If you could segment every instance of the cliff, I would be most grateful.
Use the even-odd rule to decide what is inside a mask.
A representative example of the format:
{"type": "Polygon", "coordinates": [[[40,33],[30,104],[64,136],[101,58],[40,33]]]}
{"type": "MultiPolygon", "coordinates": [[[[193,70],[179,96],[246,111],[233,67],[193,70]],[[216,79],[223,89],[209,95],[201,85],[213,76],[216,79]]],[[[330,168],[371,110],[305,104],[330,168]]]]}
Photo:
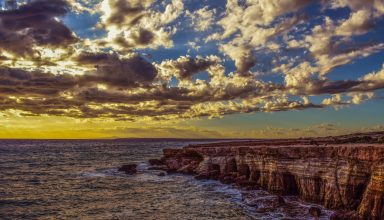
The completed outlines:
{"type": "Polygon", "coordinates": [[[343,136],[335,138],[318,138],[314,139],[282,140],[248,141],[186,146],[181,149],[165,149],[162,161],[169,171],[196,175],[196,178],[216,179],[226,183],[235,183],[240,186],[251,188],[262,188],[279,195],[296,195],[305,201],[321,204],[330,209],[343,210],[335,213],[333,219],[370,219],[375,220],[384,219],[384,146],[383,142],[384,132],[365,135],[343,136]]]}

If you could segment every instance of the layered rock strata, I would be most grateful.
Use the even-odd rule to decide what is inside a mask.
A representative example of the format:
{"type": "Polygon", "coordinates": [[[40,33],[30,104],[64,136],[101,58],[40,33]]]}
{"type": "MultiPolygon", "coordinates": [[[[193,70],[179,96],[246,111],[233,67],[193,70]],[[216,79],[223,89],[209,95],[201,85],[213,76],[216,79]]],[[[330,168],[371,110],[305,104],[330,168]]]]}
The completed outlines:
{"type": "Polygon", "coordinates": [[[233,183],[251,189],[260,187],[279,195],[296,195],[303,200],[323,205],[327,208],[341,211],[335,213],[333,219],[366,219],[377,220],[384,219],[384,144],[373,142],[369,144],[359,143],[337,142],[341,144],[321,139],[301,140],[257,141],[224,143],[188,146],[181,149],[165,149],[162,161],[167,167],[170,172],[177,172],[196,175],[196,178],[216,179],[226,183],[233,183]]]}

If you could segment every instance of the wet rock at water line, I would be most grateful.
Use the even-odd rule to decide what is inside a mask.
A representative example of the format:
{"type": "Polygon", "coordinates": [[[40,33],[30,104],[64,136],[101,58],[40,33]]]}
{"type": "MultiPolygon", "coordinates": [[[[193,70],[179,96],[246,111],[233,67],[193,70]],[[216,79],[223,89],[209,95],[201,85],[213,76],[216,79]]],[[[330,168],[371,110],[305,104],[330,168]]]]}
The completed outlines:
{"type": "Polygon", "coordinates": [[[124,172],[129,175],[132,175],[136,173],[137,171],[137,164],[126,164],[128,165],[124,165],[119,168],[118,171],[123,172],[124,172]]]}

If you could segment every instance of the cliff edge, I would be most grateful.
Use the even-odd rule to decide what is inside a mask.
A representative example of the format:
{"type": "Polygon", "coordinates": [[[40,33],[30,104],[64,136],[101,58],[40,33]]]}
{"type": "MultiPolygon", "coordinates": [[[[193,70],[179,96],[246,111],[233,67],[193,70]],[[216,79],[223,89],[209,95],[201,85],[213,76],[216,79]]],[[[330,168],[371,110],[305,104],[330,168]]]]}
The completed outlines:
{"type": "Polygon", "coordinates": [[[362,219],[377,220],[384,219],[384,132],[374,132],[376,133],[358,134],[335,137],[312,138],[308,139],[262,140],[229,142],[186,146],[181,149],[164,149],[164,157],[160,160],[167,166],[168,171],[195,175],[199,179],[216,179],[226,183],[233,183],[250,188],[259,187],[280,195],[296,195],[305,201],[321,204],[330,209],[338,210],[332,218],[337,219],[362,219]]]}

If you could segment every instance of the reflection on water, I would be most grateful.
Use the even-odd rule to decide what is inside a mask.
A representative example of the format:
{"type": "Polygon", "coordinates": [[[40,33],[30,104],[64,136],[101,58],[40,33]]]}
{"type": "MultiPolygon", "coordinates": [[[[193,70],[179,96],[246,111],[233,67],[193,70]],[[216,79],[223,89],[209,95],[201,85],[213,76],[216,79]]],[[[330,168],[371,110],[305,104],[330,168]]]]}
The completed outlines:
{"type": "Polygon", "coordinates": [[[262,215],[254,213],[254,208],[248,206],[242,202],[241,192],[233,187],[213,181],[195,181],[193,177],[181,175],[169,175],[162,177],[158,176],[158,171],[147,170],[146,160],[160,157],[163,148],[186,146],[186,142],[146,142],[114,141],[0,141],[0,219],[40,219],[63,218],[114,219],[237,219],[268,219],[266,214],[262,215]],[[131,176],[116,172],[119,166],[128,163],[138,163],[138,174],[131,176]]]}

